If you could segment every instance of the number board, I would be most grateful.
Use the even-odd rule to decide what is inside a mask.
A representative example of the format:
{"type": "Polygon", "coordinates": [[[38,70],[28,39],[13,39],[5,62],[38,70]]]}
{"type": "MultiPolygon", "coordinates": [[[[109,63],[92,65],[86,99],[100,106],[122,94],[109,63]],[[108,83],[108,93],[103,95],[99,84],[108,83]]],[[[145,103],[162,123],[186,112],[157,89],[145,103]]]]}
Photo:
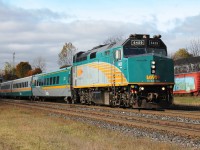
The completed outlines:
{"type": "Polygon", "coordinates": [[[160,44],[160,42],[156,40],[149,40],[149,45],[152,46],[159,46],[160,44]]]}
{"type": "Polygon", "coordinates": [[[134,46],[141,46],[145,45],[145,41],[143,40],[131,40],[131,45],[134,46]]]}

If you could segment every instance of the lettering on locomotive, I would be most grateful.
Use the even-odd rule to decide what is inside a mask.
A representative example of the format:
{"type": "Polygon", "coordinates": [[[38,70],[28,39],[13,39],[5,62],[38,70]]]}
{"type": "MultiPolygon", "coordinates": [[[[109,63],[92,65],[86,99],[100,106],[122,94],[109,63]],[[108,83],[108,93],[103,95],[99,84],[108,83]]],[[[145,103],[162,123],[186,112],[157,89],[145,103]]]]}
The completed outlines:
{"type": "Polygon", "coordinates": [[[160,76],[158,75],[147,75],[146,78],[148,80],[159,80],[160,78],[160,76]]]}
{"type": "Polygon", "coordinates": [[[160,42],[158,41],[153,40],[149,40],[149,45],[155,46],[159,46],[160,44],[160,42]]]}
{"type": "Polygon", "coordinates": [[[132,46],[145,45],[145,41],[143,40],[132,40],[131,43],[132,46]]]}

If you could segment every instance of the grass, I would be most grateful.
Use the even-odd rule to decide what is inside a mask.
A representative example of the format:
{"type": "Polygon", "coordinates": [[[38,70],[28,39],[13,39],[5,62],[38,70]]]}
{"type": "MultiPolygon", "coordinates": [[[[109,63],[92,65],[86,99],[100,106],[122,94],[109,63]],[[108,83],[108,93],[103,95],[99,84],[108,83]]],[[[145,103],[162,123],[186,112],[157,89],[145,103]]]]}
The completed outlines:
{"type": "Polygon", "coordinates": [[[200,97],[174,97],[174,104],[185,105],[196,106],[200,106],[200,97]]]}
{"type": "Polygon", "coordinates": [[[152,141],[148,139],[142,138],[138,138],[126,135],[116,131],[112,131],[81,123],[69,120],[63,120],[65,119],[51,117],[44,113],[40,113],[40,112],[23,108],[20,108],[13,106],[4,105],[0,102],[0,150],[80,150],[143,150],[180,150],[184,149],[176,145],[152,141]]]}

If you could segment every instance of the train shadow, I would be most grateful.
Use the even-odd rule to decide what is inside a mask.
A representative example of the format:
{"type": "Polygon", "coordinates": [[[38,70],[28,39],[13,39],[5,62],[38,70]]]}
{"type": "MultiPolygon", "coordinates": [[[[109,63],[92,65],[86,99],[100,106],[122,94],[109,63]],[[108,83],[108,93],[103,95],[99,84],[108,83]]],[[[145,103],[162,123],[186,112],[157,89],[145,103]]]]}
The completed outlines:
{"type": "Polygon", "coordinates": [[[171,110],[175,110],[188,111],[200,111],[200,106],[195,106],[183,105],[179,105],[175,104],[173,105],[168,108],[165,109],[171,110]]]}

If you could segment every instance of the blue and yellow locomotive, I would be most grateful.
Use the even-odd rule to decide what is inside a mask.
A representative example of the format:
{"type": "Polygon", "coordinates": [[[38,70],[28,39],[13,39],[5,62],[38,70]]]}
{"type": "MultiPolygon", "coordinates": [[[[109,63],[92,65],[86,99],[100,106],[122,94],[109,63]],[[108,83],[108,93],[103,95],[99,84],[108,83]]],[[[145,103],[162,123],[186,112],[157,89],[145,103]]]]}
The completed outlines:
{"type": "Polygon", "coordinates": [[[79,103],[86,103],[90,104],[92,103],[109,105],[114,106],[137,107],[145,107],[168,106],[172,104],[173,98],[172,91],[173,93],[174,77],[173,63],[172,59],[167,58],[167,50],[166,46],[161,39],[161,35],[155,36],[151,39],[149,35],[135,34],[130,36],[127,40],[115,43],[105,45],[101,45],[85,52],[78,52],[74,57],[72,71],[72,101],[79,103]]]}

